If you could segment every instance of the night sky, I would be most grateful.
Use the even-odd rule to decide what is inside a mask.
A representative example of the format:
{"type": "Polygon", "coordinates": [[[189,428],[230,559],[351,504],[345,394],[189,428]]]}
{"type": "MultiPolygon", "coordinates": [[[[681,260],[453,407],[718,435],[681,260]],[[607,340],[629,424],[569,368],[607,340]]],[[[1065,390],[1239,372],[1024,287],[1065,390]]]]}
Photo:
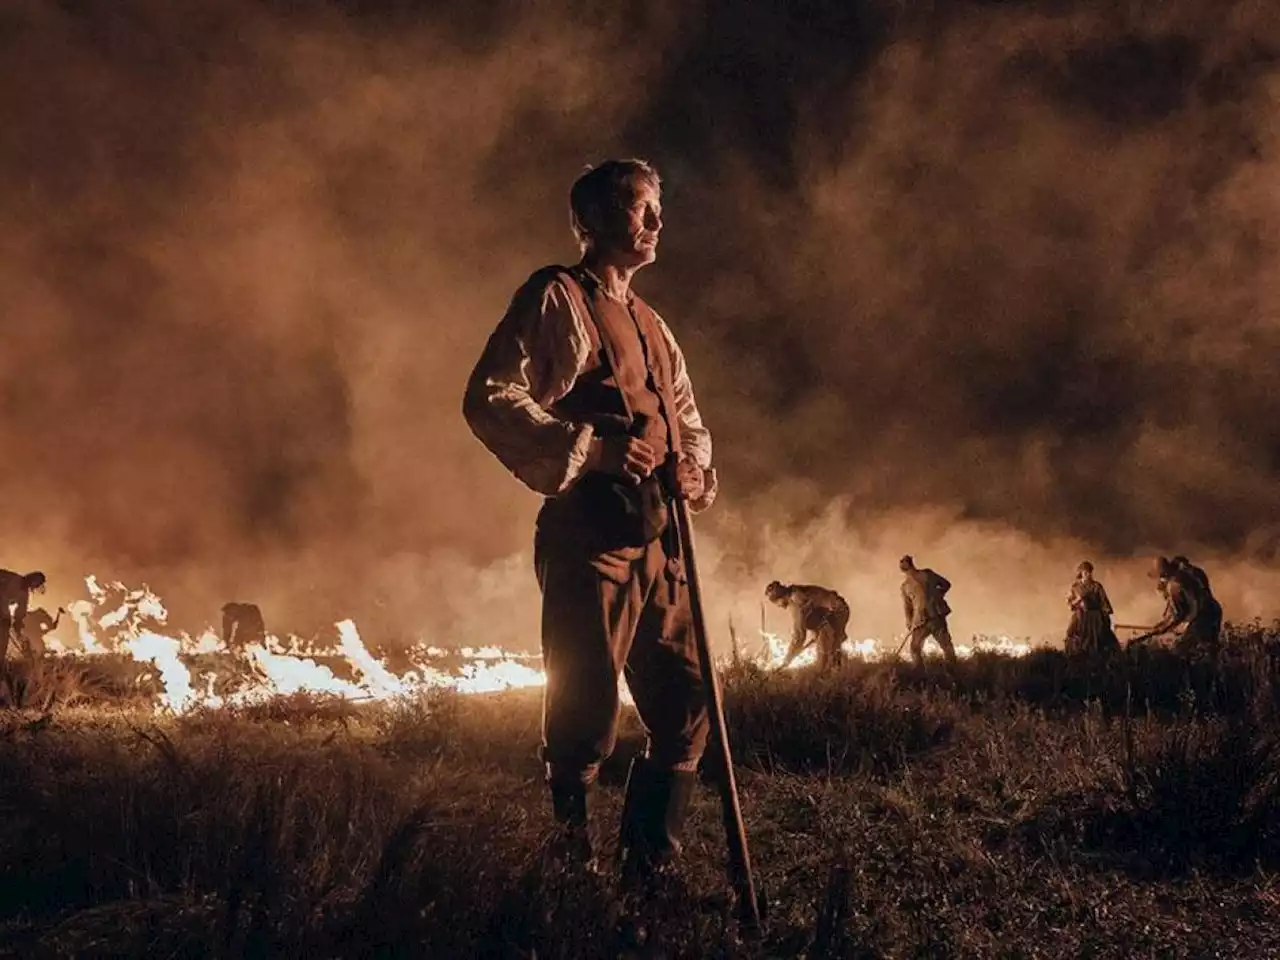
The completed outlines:
{"type": "Polygon", "coordinates": [[[151,583],[185,626],[211,621],[224,599],[259,600],[272,627],[308,630],[344,614],[379,634],[534,643],[537,603],[527,554],[537,502],[469,434],[459,412],[465,378],[514,289],[539,265],[574,260],[566,192],[585,162],[642,155],[662,172],[666,226],[658,260],[635,283],[680,337],[715,445],[723,498],[700,523],[714,613],[758,618],[758,594],[769,578],[825,582],[850,596],[853,634],[896,628],[897,555],[909,551],[956,582],[957,631],[1053,632],[1065,625],[1065,589],[1085,555],[1139,618],[1155,605],[1145,567],[1152,552],[1184,552],[1214,564],[1228,616],[1274,615],[1280,555],[1279,323],[1280,13],[1267,4],[1190,0],[1105,5],[1081,2],[689,2],[630,5],[580,2],[296,3],[18,0],[0,7],[0,259],[6,568],[48,570],[52,600],[74,599],[84,573],[151,583]],[[495,603],[515,612],[495,625],[495,603]]]}

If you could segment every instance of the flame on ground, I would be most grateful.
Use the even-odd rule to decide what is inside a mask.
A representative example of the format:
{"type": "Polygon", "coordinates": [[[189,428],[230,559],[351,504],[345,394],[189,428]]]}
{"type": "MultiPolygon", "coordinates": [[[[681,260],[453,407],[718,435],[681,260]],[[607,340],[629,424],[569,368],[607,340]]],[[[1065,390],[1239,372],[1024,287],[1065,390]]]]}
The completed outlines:
{"type": "MultiPolygon", "coordinates": [[[[785,664],[790,641],[777,634],[762,631],[760,648],[747,658],[766,670],[785,669],[796,669],[815,664],[817,660],[817,648],[815,643],[800,652],[790,663],[785,664]]],[[[874,638],[858,640],[846,640],[841,648],[847,658],[873,662],[909,658],[904,639],[900,637],[888,644],[874,638]]],[[[993,653],[1015,657],[1028,656],[1032,648],[1029,642],[1002,635],[975,637],[971,644],[955,644],[956,658],[967,659],[977,653],[993,653]]],[[[935,642],[928,641],[925,648],[925,657],[941,657],[941,651],[935,642]]]]}
{"type": "MultiPolygon", "coordinates": [[[[491,646],[448,650],[435,646],[420,646],[409,651],[410,668],[399,674],[367,648],[352,620],[337,622],[338,643],[326,645],[291,635],[284,642],[274,635],[240,650],[230,650],[211,627],[194,636],[182,632],[171,635],[162,631],[169,615],[163,603],[147,586],[133,590],[118,582],[102,585],[91,575],[85,581],[89,598],[65,606],[75,626],[81,649],[70,649],[52,636],[45,636],[45,649],[54,656],[93,657],[117,652],[154,668],[163,691],[158,698],[157,710],[183,713],[195,708],[250,704],[294,693],[328,694],[352,700],[383,700],[437,688],[473,695],[546,685],[537,655],[518,653],[491,646]]],[[[1030,653],[1030,644],[1003,636],[975,638],[973,644],[955,646],[959,658],[990,651],[1015,657],[1030,653]]],[[[782,669],[789,643],[777,634],[761,632],[759,648],[744,658],[765,670],[782,669]]],[[[871,638],[845,642],[843,649],[850,658],[874,662],[902,657],[904,648],[871,638]]],[[[815,663],[816,647],[809,646],[786,667],[796,669],[815,663]]],[[[937,655],[936,645],[930,643],[925,653],[937,655]]],[[[631,701],[624,686],[623,700],[631,701]]]]}

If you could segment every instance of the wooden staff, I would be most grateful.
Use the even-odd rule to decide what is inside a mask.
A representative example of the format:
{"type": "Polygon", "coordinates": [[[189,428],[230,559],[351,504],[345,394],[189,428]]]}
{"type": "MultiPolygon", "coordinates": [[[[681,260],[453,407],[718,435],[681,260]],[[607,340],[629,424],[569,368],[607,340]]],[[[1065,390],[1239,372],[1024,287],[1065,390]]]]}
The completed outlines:
{"type": "Polygon", "coordinates": [[[717,779],[728,848],[730,880],[736,893],[741,912],[740,919],[746,931],[757,935],[761,929],[761,907],[754,881],[745,826],[742,816],[722,703],[721,689],[711,653],[704,615],[700,580],[696,563],[692,529],[687,503],[673,476],[669,476],[670,501],[675,517],[688,586],[692,625],[699,658],[711,727],[711,745],[721,764],[721,774],[717,779]]]}

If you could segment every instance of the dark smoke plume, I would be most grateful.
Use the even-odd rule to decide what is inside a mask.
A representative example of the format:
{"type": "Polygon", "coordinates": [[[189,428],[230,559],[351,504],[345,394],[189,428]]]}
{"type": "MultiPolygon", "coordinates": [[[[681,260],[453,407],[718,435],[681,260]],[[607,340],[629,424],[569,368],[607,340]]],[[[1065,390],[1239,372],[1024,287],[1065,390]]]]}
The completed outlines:
{"type": "Polygon", "coordinates": [[[1104,12],[1087,3],[664,4],[641,16],[609,4],[220,2],[193,7],[148,0],[25,1],[0,11],[0,292],[3,296],[4,567],[49,571],[52,594],[75,596],[84,573],[151,583],[186,627],[202,626],[231,597],[261,601],[274,628],[309,631],[348,614],[375,636],[447,642],[534,643],[537,604],[526,552],[536,502],[470,436],[458,412],[463,380],[514,288],[538,265],[574,257],[564,201],[580,165],[616,153],[649,156],[665,175],[667,225],[660,260],[637,284],[681,336],[715,440],[725,494],[701,525],[718,624],[731,612],[754,628],[767,579],[824,580],[850,594],[856,632],[888,634],[896,627],[896,556],[911,551],[957,582],[957,631],[1057,631],[1071,569],[1087,554],[1139,615],[1155,602],[1137,556],[1162,549],[1214,560],[1229,615],[1269,614],[1280,530],[1275,241],[1280,19],[1261,4],[1179,0],[1104,12]]]}

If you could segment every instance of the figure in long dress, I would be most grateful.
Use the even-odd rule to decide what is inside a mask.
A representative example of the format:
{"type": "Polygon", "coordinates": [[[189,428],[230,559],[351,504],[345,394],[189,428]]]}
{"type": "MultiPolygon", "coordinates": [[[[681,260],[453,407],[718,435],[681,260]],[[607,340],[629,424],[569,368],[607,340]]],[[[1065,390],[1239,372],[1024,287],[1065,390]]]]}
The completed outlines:
{"type": "Polygon", "coordinates": [[[1069,655],[1084,655],[1113,652],[1119,649],[1119,644],[1112,627],[1113,608],[1103,585],[1095,579],[1093,566],[1087,559],[1078,565],[1076,578],[1071,587],[1068,597],[1068,603],[1072,612],[1066,638],[1066,649],[1069,655]]]}

